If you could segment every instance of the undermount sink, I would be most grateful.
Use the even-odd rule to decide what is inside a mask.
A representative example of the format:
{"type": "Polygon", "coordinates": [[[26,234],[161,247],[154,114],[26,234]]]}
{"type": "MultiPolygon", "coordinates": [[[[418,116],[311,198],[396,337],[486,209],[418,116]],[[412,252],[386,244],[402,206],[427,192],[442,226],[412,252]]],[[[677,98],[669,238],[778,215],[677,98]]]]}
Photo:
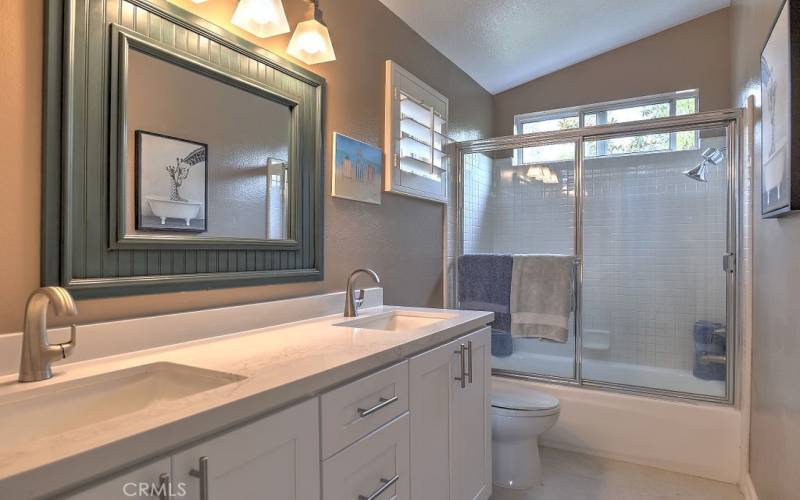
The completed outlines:
{"type": "Polygon", "coordinates": [[[337,324],[334,326],[390,331],[399,331],[412,330],[428,326],[454,317],[456,313],[422,313],[399,311],[392,311],[387,313],[383,313],[351,320],[337,324]]]}
{"type": "Polygon", "coordinates": [[[246,377],[167,362],[154,363],[19,392],[0,398],[0,448],[9,448],[29,440],[56,435],[144,409],[162,401],[175,400],[241,380],[246,377]]]}

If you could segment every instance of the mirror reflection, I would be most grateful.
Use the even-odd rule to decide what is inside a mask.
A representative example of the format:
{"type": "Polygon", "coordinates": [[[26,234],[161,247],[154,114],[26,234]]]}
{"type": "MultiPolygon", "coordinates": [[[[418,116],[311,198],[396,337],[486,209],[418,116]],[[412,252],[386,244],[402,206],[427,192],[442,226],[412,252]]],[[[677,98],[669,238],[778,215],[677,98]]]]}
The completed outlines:
{"type": "Polygon", "coordinates": [[[131,48],[128,53],[127,102],[126,215],[126,236],[171,235],[189,238],[279,240],[290,238],[288,227],[290,182],[289,153],[290,149],[291,109],[283,104],[131,48]]]}

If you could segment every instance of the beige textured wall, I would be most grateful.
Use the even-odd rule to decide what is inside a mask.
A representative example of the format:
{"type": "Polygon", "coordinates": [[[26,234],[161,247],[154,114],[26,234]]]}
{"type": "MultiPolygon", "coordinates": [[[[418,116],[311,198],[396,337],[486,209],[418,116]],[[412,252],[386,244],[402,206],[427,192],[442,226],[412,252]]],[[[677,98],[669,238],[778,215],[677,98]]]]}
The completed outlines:
{"type": "Polygon", "coordinates": [[[0,333],[19,330],[21,326],[22,311],[27,293],[39,284],[39,232],[41,177],[41,141],[42,47],[43,1],[3,0],[0,4],[0,104],[0,149],[3,158],[0,167],[0,213],[4,214],[0,219],[0,333]]]}
{"type": "MultiPolygon", "coordinates": [[[[760,180],[761,148],[760,123],[756,123],[755,134],[755,164],[753,250],[753,296],[752,397],[750,455],[750,472],[760,500],[783,500],[797,497],[797,474],[800,469],[800,350],[800,229],[800,215],[790,215],[780,219],[760,219],[760,180]]],[[[760,118],[760,51],[783,0],[733,0],[731,8],[732,104],[744,107],[748,94],[756,95],[756,118],[760,118]]]]}
{"type": "MultiPolygon", "coordinates": [[[[386,302],[410,305],[441,305],[442,207],[429,202],[385,194],[381,207],[325,197],[325,281],[306,284],[253,287],[84,301],[78,304],[83,322],[226,305],[340,290],[351,270],[362,265],[374,268],[384,279],[386,302]]],[[[384,60],[390,57],[450,98],[451,135],[458,139],[475,138],[491,134],[492,97],[376,0],[321,0],[321,5],[335,45],[338,61],[310,67],[328,80],[328,94],[325,115],[326,145],[326,177],[329,193],[330,139],[334,130],[376,145],[381,145],[383,117],[384,60]]],[[[41,0],[1,0],[0,5],[0,104],[3,118],[0,122],[0,150],[3,154],[0,205],[5,216],[0,217],[0,333],[20,331],[25,298],[39,283],[39,239],[42,29],[44,25],[41,0]]],[[[175,0],[177,4],[283,55],[290,36],[286,35],[261,41],[229,25],[236,0],[217,0],[197,5],[188,0],[175,0]]],[[[306,13],[304,3],[299,0],[284,1],[292,25],[306,13]]]]}
{"type": "Polygon", "coordinates": [[[730,106],[730,93],[729,9],[725,8],[704,16],[534,80],[494,96],[494,135],[509,135],[513,133],[513,116],[518,114],[655,94],[693,88],[700,88],[700,110],[722,109],[730,106]]]}

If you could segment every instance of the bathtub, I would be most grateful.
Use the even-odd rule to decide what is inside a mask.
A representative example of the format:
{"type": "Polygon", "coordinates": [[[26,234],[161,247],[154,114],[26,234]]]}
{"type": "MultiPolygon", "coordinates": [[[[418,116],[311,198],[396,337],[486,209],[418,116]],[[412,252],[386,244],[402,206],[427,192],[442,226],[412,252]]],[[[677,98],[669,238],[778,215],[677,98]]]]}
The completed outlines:
{"type": "MultiPolygon", "coordinates": [[[[561,415],[554,427],[540,437],[541,445],[661,468],[667,470],[732,483],[739,483],[743,453],[741,412],[736,407],[687,401],[675,401],[551,383],[512,379],[516,383],[530,386],[557,397],[561,404],[561,415]]],[[[725,391],[722,382],[696,379],[688,372],[603,361],[583,359],[584,372],[598,379],[641,385],[647,384],[686,391],[704,392],[725,391]]],[[[502,363],[504,368],[530,372],[532,367],[552,373],[572,369],[572,358],[516,351],[510,358],[493,358],[493,368],[502,363]]]]}
{"type": "Polygon", "coordinates": [[[168,198],[149,196],[146,198],[154,215],[161,219],[161,224],[165,226],[167,218],[175,218],[184,220],[186,226],[190,226],[191,219],[197,218],[203,203],[191,201],[173,201],[168,198]]]}

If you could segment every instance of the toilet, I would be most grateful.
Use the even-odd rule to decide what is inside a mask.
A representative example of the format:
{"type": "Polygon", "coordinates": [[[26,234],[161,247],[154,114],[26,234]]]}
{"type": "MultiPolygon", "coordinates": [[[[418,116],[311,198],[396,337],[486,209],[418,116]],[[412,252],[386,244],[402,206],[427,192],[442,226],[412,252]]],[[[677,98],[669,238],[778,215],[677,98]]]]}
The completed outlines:
{"type": "Polygon", "coordinates": [[[502,377],[492,376],[491,392],[492,441],[493,461],[493,482],[496,486],[520,490],[525,490],[542,483],[542,476],[538,445],[538,437],[553,426],[558,418],[560,410],[559,400],[553,396],[536,389],[524,382],[502,377]]]}

